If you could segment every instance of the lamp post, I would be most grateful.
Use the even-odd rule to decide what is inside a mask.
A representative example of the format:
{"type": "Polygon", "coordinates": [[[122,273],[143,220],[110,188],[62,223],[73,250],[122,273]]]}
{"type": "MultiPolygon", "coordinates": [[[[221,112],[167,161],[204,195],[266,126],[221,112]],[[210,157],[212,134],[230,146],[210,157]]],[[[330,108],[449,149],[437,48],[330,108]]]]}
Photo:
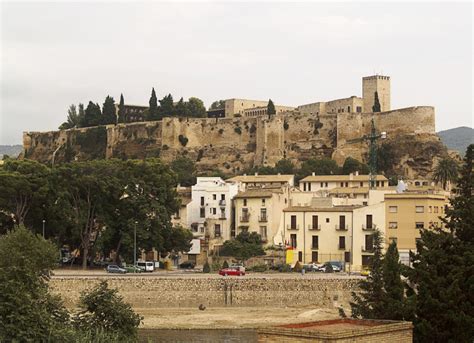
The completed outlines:
{"type": "Polygon", "coordinates": [[[136,221],[133,223],[135,224],[134,227],[134,272],[136,272],[136,270],[135,270],[137,262],[136,261],[136,231],[138,222],[136,221]]]}
{"type": "Polygon", "coordinates": [[[42,223],[42,233],[44,239],[45,237],[45,222],[46,222],[43,218],[42,223]]]}

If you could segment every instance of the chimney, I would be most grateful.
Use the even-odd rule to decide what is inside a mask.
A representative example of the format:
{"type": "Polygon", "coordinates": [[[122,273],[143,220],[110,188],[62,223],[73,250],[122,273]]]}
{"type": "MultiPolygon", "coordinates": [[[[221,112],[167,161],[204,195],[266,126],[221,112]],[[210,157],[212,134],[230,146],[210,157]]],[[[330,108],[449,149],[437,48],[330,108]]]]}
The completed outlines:
{"type": "Polygon", "coordinates": [[[258,176],[258,172],[255,172],[255,176],[258,176]]]}
{"type": "Polygon", "coordinates": [[[349,174],[349,180],[351,180],[352,182],[354,175],[352,172],[349,174]]]}
{"type": "Polygon", "coordinates": [[[315,176],[315,172],[312,172],[312,176],[315,176]]]}
{"type": "Polygon", "coordinates": [[[359,175],[359,171],[357,170],[355,173],[356,177],[357,176],[359,175]]]}
{"type": "Polygon", "coordinates": [[[280,176],[282,174],[280,173],[276,174],[280,176]]]}

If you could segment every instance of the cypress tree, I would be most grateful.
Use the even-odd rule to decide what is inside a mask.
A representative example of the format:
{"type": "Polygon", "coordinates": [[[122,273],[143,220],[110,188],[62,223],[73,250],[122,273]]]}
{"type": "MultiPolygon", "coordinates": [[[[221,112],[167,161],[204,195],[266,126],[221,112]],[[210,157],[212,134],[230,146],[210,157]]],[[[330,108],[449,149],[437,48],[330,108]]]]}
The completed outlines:
{"type": "Polygon", "coordinates": [[[163,99],[159,100],[160,106],[158,111],[160,119],[166,116],[168,117],[173,116],[174,116],[175,112],[174,103],[173,98],[171,94],[166,95],[168,96],[163,97],[163,99]]]}
{"type": "Polygon", "coordinates": [[[188,116],[186,103],[185,103],[183,98],[181,97],[176,106],[175,111],[177,116],[180,117],[186,117],[188,116]]]}
{"type": "Polygon", "coordinates": [[[123,94],[121,94],[120,98],[120,102],[118,108],[118,122],[121,123],[125,123],[125,107],[123,94]]]}
{"type": "Polygon", "coordinates": [[[382,237],[380,231],[376,230],[373,235],[373,250],[374,254],[371,263],[370,268],[371,272],[367,278],[367,279],[360,281],[359,286],[362,291],[358,294],[352,291],[352,296],[353,300],[350,304],[352,311],[352,318],[379,319],[385,317],[384,299],[386,295],[384,291],[382,259],[383,258],[382,249],[382,237]]]}
{"type": "Polygon", "coordinates": [[[84,116],[84,127],[97,126],[101,124],[101,122],[102,116],[100,107],[98,104],[94,104],[91,100],[89,103],[85,111],[84,116]]]}
{"type": "Polygon", "coordinates": [[[414,268],[409,271],[408,277],[413,287],[412,291],[416,306],[414,325],[415,325],[414,336],[416,342],[470,342],[474,336],[474,189],[474,175],[473,168],[474,144],[468,147],[465,157],[465,162],[457,186],[455,198],[451,200],[451,208],[446,209],[446,216],[443,220],[445,228],[422,229],[421,238],[417,243],[417,253],[412,256],[414,268]]]}
{"type": "Polygon", "coordinates": [[[149,107],[148,120],[152,121],[161,119],[159,115],[159,112],[157,99],[156,94],[154,88],[152,88],[152,91],[151,96],[149,102],[149,107]]]}
{"type": "Polygon", "coordinates": [[[115,103],[113,97],[107,96],[103,104],[102,111],[102,113],[101,124],[105,125],[112,124],[116,124],[117,120],[116,110],[115,103]]]}
{"type": "Polygon", "coordinates": [[[277,114],[276,113],[275,105],[274,104],[272,100],[270,98],[267,106],[267,113],[269,118],[273,115],[277,114]]]}
{"type": "Polygon", "coordinates": [[[378,94],[377,90],[374,94],[374,104],[372,108],[372,111],[375,112],[381,112],[381,106],[379,100],[378,94]]]}

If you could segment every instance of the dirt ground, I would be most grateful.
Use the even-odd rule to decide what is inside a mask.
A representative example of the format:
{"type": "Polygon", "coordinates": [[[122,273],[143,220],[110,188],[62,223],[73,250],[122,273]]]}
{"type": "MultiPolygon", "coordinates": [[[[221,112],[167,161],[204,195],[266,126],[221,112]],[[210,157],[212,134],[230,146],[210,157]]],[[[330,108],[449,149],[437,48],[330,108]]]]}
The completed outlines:
{"type": "Polygon", "coordinates": [[[237,307],[225,307],[221,308],[207,308],[202,311],[197,308],[183,308],[135,309],[136,312],[145,317],[141,328],[150,329],[224,329],[247,328],[256,328],[274,325],[314,321],[319,320],[334,319],[338,318],[338,309],[329,309],[306,307],[308,308],[259,308],[237,307]]]}

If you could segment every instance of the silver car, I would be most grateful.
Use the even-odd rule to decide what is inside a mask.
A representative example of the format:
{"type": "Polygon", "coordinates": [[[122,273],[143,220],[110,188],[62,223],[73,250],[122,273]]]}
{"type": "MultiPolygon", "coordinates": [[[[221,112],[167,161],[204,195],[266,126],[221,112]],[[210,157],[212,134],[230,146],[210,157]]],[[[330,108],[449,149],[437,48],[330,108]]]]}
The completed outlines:
{"type": "Polygon", "coordinates": [[[128,272],[123,268],[122,268],[117,265],[108,265],[106,269],[108,273],[116,273],[125,274],[128,272]]]}

